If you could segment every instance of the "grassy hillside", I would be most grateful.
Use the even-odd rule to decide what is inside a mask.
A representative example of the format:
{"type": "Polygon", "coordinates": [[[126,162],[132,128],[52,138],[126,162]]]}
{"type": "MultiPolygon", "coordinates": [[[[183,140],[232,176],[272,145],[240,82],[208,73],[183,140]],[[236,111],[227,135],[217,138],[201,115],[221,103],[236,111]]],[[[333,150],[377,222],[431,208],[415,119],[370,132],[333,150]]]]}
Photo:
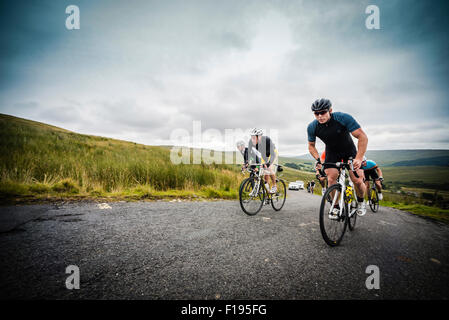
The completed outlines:
{"type": "Polygon", "coordinates": [[[170,149],[162,147],[155,147],[101,137],[79,134],[41,123],[0,114],[0,196],[4,201],[12,198],[29,197],[42,199],[54,197],[91,197],[106,196],[132,198],[153,198],[174,196],[181,197],[236,198],[239,183],[242,177],[238,172],[237,166],[223,165],[173,165],[170,160],[170,149]]]}
{"type": "Polygon", "coordinates": [[[449,156],[439,156],[441,157],[423,158],[418,159],[403,161],[396,162],[391,165],[392,166],[444,166],[449,167],[449,156]]]}
{"type": "Polygon", "coordinates": [[[279,159],[279,164],[295,169],[302,170],[300,171],[314,172],[313,166],[315,162],[294,158],[288,157],[284,157],[280,156],[279,159]]]}
{"type": "Polygon", "coordinates": [[[449,190],[449,183],[447,182],[449,178],[449,167],[425,166],[417,166],[415,167],[407,166],[401,167],[381,167],[385,181],[387,185],[393,184],[398,186],[422,188],[436,189],[449,190]]]}

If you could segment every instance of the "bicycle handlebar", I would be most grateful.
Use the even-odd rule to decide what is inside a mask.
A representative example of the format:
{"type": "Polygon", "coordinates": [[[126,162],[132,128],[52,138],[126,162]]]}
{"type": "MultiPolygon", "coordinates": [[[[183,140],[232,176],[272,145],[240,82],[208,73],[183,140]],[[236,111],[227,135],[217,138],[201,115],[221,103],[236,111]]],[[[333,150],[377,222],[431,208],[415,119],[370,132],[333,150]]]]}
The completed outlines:
{"type": "MultiPolygon", "coordinates": [[[[262,167],[262,166],[266,164],[250,164],[252,165],[248,165],[247,171],[250,172],[255,171],[256,167],[258,169],[262,167]]],[[[272,164],[270,165],[274,165],[280,168],[283,166],[282,165],[274,164],[275,163],[272,164]]],[[[280,169],[278,170],[281,171],[280,169]]]]}
{"type": "Polygon", "coordinates": [[[351,158],[350,157],[348,163],[342,162],[330,163],[332,162],[326,162],[322,164],[323,166],[326,164],[330,165],[334,165],[338,168],[345,168],[353,172],[355,177],[357,178],[361,178],[360,177],[354,169],[353,164],[353,159],[351,158]]]}

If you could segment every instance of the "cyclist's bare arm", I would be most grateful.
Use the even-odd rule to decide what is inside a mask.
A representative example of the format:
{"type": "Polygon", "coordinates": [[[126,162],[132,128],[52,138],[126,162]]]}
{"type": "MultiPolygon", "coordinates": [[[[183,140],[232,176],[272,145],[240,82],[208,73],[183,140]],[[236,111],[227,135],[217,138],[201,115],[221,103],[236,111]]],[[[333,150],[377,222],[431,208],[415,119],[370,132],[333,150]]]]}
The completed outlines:
{"type": "Polygon", "coordinates": [[[357,154],[354,160],[354,169],[359,169],[361,165],[361,163],[366,152],[368,143],[368,138],[366,134],[363,130],[364,129],[360,128],[350,133],[358,140],[357,154]]]}
{"type": "Polygon", "coordinates": [[[379,177],[383,177],[383,175],[381,170],[378,166],[376,169],[379,176],[379,177]]]}
{"type": "Polygon", "coordinates": [[[319,152],[318,151],[315,146],[315,142],[310,142],[309,140],[308,144],[308,148],[310,153],[314,158],[316,160],[320,158],[319,152]]]}

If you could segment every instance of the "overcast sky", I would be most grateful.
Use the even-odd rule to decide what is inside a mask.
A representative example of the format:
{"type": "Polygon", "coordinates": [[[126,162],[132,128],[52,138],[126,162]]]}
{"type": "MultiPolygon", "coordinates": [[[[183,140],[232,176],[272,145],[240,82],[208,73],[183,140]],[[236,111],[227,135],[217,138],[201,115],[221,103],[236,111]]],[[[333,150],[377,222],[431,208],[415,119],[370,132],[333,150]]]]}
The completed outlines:
{"type": "Polygon", "coordinates": [[[171,144],[170,137],[178,128],[192,133],[193,121],[202,121],[200,127],[223,136],[205,135],[200,147],[235,149],[233,141],[224,139],[225,129],[237,129],[235,138],[249,139],[248,128],[263,127],[274,136],[281,155],[299,155],[307,152],[307,126],[314,118],[309,106],[316,98],[327,97],[333,102],[334,110],[351,113],[369,136],[369,149],[449,148],[449,84],[448,7],[444,1],[389,0],[385,1],[261,1],[240,0],[236,1],[110,1],[29,1],[1,1],[0,8],[0,112],[47,123],[81,133],[105,136],[152,145],[171,144]],[[380,9],[380,30],[368,30],[365,26],[365,7],[375,3],[380,9]],[[65,8],[71,4],[80,6],[81,30],[67,30],[65,8]]]}

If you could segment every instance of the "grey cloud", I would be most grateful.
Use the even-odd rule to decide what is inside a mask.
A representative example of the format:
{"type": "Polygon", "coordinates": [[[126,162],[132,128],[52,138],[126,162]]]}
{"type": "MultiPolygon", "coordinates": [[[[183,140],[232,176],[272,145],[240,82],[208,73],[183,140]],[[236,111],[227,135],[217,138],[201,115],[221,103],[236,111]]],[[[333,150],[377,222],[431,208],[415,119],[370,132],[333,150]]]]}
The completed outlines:
{"type": "MultiPolygon", "coordinates": [[[[9,34],[7,50],[13,53],[15,44],[23,53],[14,58],[12,54],[5,55],[9,64],[2,62],[0,69],[8,69],[4,86],[0,85],[1,111],[36,119],[86,133],[107,135],[152,144],[166,141],[174,128],[184,128],[191,131],[192,121],[201,120],[203,129],[249,128],[255,126],[278,129],[280,151],[305,153],[307,143],[306,126],[314,119],[309,106],[315,98],[328,97],[334,102],[334,110],[352,114],[370,134],[370,145],[380,148],[385,145],[405,146],[444,145],[446,127],[438,127],[439,122],[448,120],[449,109],[444,102],[448,99],[447,80],[443,75],[448,63],[442,58],[447,49],[442,40],[447,23],[434,20],[428,10],[441,8],[440,2],[427,4],[399,1],[378,1],[382,16],[382,30],[369,32],[364,26],[364,9],[371,1],[137,1],[131,5],[118,1],[79,2],[82,12],[82,28],[79,33],[69,33],[63,28],[53,29],[58,18],[44,16],[44,25],[33,27],[37,16],[27,14],[21,32],[4,23],[3,34],[9,34]],[[36,45],[14,40],[12,35],[25,35],[26,39],[36,36],[36,45]]],[[[64,6],[45,2],[50,16],[64,6]]]]}

